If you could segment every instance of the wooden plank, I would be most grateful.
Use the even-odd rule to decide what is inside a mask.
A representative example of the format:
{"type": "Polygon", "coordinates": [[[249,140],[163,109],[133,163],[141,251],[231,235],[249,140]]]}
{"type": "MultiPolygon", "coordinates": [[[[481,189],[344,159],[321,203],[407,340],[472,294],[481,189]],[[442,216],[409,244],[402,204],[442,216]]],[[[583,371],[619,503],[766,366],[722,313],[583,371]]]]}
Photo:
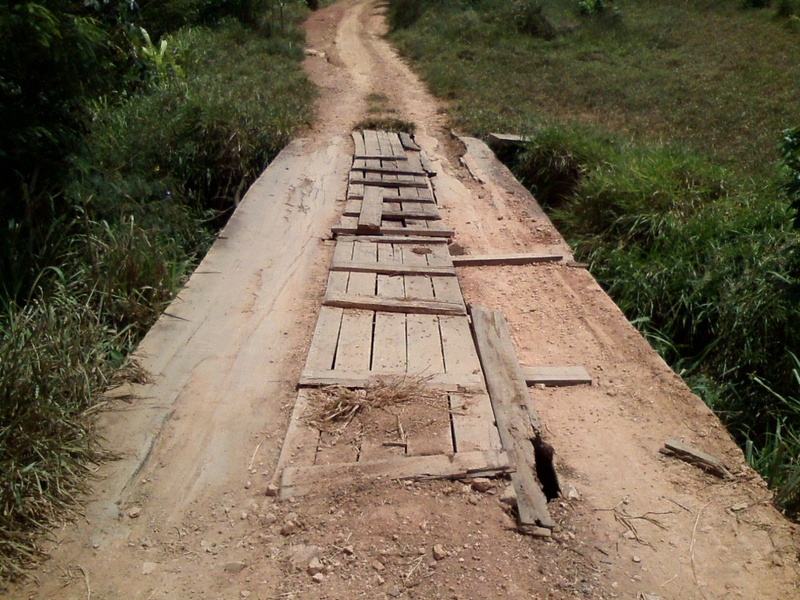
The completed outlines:
{"type": "MultiPolygon", "coordinates": [[[[451,238],[455,235],[454,230],[445,228],[430,229],[426,227],[407,227],[382,225],[380,231],[384,235],[405,235],[439,237],[451,238]]],[[[343,234],[350,235],[358,233],[357,226],[355,222],[355,217],[343,216],[340,225],[332,227],[331,231],[337,235],[343,234]]]]}
{"type": "Polygon", "coordinates": [[[306,368],[313,370],[332,368],[337,347],[343,313],[342,309],[322,306],[306,360],[306,368]]]}
{"type": "MultiPolygon", "coordinates": [[[[429,189],[419,188],[420,187],[405,188],[401,185],[393,188],[385,188],[384,203],[393,203],[407,201],[415,201],[420,203],[431,204],[436,202],[429,189]]],[[[353,184],[349,186],[347,197],[350,199],[362,199],[365,186],[364,184],[353,184]]]]}
{"type": "Polygon", "coordinates": [[[354,142],[354,155],[357,157],[366,155],[366,150],[364,142],[363,133],[360,131],[352,131],[351,135],[354,142]]]}
{"type": "Polygon", "coordinates": [[[338,370],[368,370],[371,363],[373,319],[373,313],[369,311],[357,310],[345,310],[343,315],[340,333],[336,353],[334,368],[338,370]]]}
{"type": "Polygon", "coordinates": [[[415,265],[396,264],[362,263],[353,261],[333,263],[330,267],[331,271],[346,271],[362,273],[375,273],[399,275],[409,274],[418,275],[436,275],[442,277],[455,277],[455,271],[453,267],[443,266],[415,265]]]}
{"type": "Polygon", "coordinates": [[[559,261],[563,259],[563,255],[555,254],[520,253],[516,254],[472,256],[468,255],[454,256],[452,260],[455,265],[460,267],[467,266],[515,265],[521,265],[559,261]]]}
{"type": "MultiPolygon", "coordinates": [[[[375,324],[373,346],[373,354],[371,370],[386,373],[402,374],[406,372],[406,357],[407,351],[405,314],[378,312],[375,315],[375,324]]],[[[404,284],[402,276],[391,276],[378,274],[378,281],[377,294],[383,297],[404,297],[404,284]]],[[[398,248],[391,244],[376,244],[378,252],[378,260],[383,266],[390,267],[401,266],[402,256],[398,248]]]]}
{"type": "Polygon", "coordinates": [[[329,273],[327,286],[326,288],[326,292],[335,293],[347,293],[347,290],[349,283],[350,272],[346,271],[330,271],[329,273]]]}
{"type": "Polygon", "coordinates": [[[362,479],[416,480],[437,479],[457,479],[494,476],[513,471],[505,452],[486,452],[468,452],[445,455],[388,459],[367,462],[291,467],[284,469],[281,480],[280,498],[285,499],[301,496],[317,490],[326,484],[341,485],[346,482],[362,479]]]}
{"type": "Polygon", "coordinates": [[[445,372],[444,362],[438,318],[436,315],[422,314],[408,314],[407,319],[408,361],[408,371],[412,373],[418,373],[424,376],[440,374],[445,372]]]}
{"type": "Polygon", "coordinates": [[[383,178],[379,179],[372,179],[368,177],[360,176],[351,172],[349,184],[361,184],[392,188],[404,187],[415,188],[427,188],[429,183],[425,180],[421,180],[410,177],[400,177],[392,180],[383,178]]]}
{"type": "Polygon", "coordinates": [[[418,210],[410,210],[404,209],[400,210],[396,209],[385,209],[383,212],[383,219],[387,221],[394,220],[404,220],[408,219],[417,220],[440,220],[441,216],[438,211],[422,209],[418,210]]]}
{"type": "Polygon", "coordinates": [[[392,236],[388,235],[382,236],[365,236],[343,235],[336,238],[340,241],[347,241],[357,243],[394,244],[404,244],[427,245],[431,244],[444,245],[448,243],[446,239],[425,237],[403,236],[392,236]]]}
{"type": "MultiPolygon", "coordinates": [[[[497,450],[502,448],[497,428],[494,423],[494,415],[489,397],[484,389],[472,396],[450,395],[449,399],[456,451],[497,450]]],[[[439,321],[446,374],[455,379],[466,377],[477,377],[483,383],[483,376],[467,318],[440,316],[439,321]]]]}
{"type": "Polygon", "coordinates": [[[313,464],[315,458],[320,432],[315,428],[308,425],[304,419],[309,407],[308,391],[300,390],[297,395],[296,401],[279,457],[277,466],[274,472],[271,483],[274,485],[278,483],[279,474],[291,463],[306,464],[313,464]]]}
{"type": "Polygon", "coordinates": [[[501,441],[517,470],[512,476],[517,497],[518,521],[521,530],[525,531],[537,526],[552,529],[556,524],[549,513],[545,496],[537,476],[533,444],[539,437],[539,431],[531,425],[539,421],[529,413],[529,395],[517,360],[508,326],[504,316],[480,307],[473,306],[470,311],[477,348],[490,396],[501,441]]]}
{"type": "Polygon", "coordinates": [[[407,371],[406,320],[406,314],[379,312],[375,314],[375,323],[371,371],[383,373],[401,374],[407,371]]]}
{"type": "Polygon", "coordinates": [[[487,138],[488,145],[492,147],[505,148],[519,146],[523,146],[531,141],[529,137],[513,134],[490,133],[487,138]]]}
{"type": "MultiPolygon", "coordinates": [[[[328,369],[324,370],[305,370],[301,376],[298,384],[301,388],[310,387],[320,387],[336,385],[351,388],[364,388],[370,384],[385,378],[405,375],[412,378],[419,378],[425,387],[435,390],[456,394],[476,394],[485,393],[482,375],[474,373],[439,373],[435,374],[425,373],[416,374],[410,370],[404,373],[381,372],[376,367],[373,359],[373,370],[349,371],[328,369]]],[[[493,422],[490,417],[489,423],[493,422]]],[[[403,338],[405,341],[405,330],[403,338]]]]}
{"type": "Polygon", "coordinates": [[[365,145],[365,154],[372,156],[382,156],[383,154],[381,151],[377,132],[373,130],[363,130],[363,134],[365,145]]]}
{"type": "Polygon", "coordinates": [[[423,169],[418,169],[411,166],[401,166],[403,165],[393,166],[378,165],[370,166],[360,166],[353,164],[353,170],[395,175],[410,175],[427,176],[428,172],[423,169]]]}
{"type": "MultiPolygon", "coordinates": [[[[385,297],[405,297],[405,289],[403,275],[393,274],[378,274],[377,278],[378,282],[377,291],[377,295],[385,297]]],[[[398,266],[402,264],[402,254],[398,245],[381,243],[383,244],[376,244],[378,251],[378,262],[388,267],[393,266],[398,266]]]]}
{"type": "Polygon", "coordinates": [[[379,130],[376,132],[380,149],[382,154],[387,155],[392,155],[394,154],[393,150],[389,141],[389,136],[387,132],[383,130],[379,130]]]}
{"type": "Polygon", "coordinates": [[[542,384],[549,386],[565,386],[585,384],[592,384],[592,379],[585,367],[579,366],[521,366],[522,373],[527,385],[542,384]]]}
{"type": "Polygon", "coordinates": [[[398,134],[403,147],[407,150],[420,151],[421,149],[414,141],[412,137],[407,133],[401,132],[398,134]]]}
{"type": "Polygon", "coordinates": [[[664,446],[660,451],[662,454],[672,455],[716,476],[723,479],[732,479],[734,476],[723,462],[717,457],[702,451],[683,443],[675,439],[666,442],[664,446]]]}
{"type": "Polygon", "coordinates": [[[403,158],[403,159],[407,158],[407,155],[400,139],[397,133],[388,133],[389,140],[393,155],[398,159],[403,158]]]}
{"type": "Polygon", "coordinates": [[[420,159],[422,167],[426,174],[430,177],[436,176],[436,170],[423,149],[420,153],[420,159]]]}
{"type": "Polygon", "coordinates": [[[373,296],[350,294],[327,293],[323,303],[325,306],[373,311],[380,311],[437,315],[466,315],[464,305],[432,300],[393,298],[384,298],[373,296]]]}
{"type": "Polygon", "coordinates": [[[378,231],[380,228],[382,220],[383,205],[382,190],[373,186],[368,186],[365,190],[365,194],[362,203],[360,214],[359,214],[357,227],[359,231],[368,233],[378,231]]]}

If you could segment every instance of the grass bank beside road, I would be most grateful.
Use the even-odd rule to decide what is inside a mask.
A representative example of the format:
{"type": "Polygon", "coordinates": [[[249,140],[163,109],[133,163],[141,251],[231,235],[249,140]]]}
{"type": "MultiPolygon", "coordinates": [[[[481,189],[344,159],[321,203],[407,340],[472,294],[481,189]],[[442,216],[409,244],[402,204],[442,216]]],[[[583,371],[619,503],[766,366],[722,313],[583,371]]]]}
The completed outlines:
{"type": "Polygon", "coordinates": [[[91,464],[115,453],[98,442],[91,423],[99,395],[110,383],[147,376],[126,359],[200,260],[250,184],[311,117],[315,90],[302,72],[303,38],[299,25],[306,12],[302,3],[266,7],[256,0],[171,0],[139,4],[120,0],[97,2],[45,0],[0,8],[0,119],[7,127],[0,135],[0,400],[0,582],[24,573],[24,565],[40,557],[41,530],[68,517],[90,474],[91,464]],[[74,85],[74,73],[90,73],[79,86],[74,85]],[[23,98],[36,98],[41,105],[36,111],[23,98]]]}
{"type": "Polygon", "coordinates": [[[393,41],[412,62],[435,94],[448,100],[455,128],[478,137],[496,131],[528,135],[531,140],[524,151],[503,158],[549,210],[560,230],[634,324],[727,424],[750,460],[775,490],[777,506],[796,516],[800,513],[800,342],[800,234],[793,228],[792,183],[798,176],[798,135],[784,132],[800,123],[800,6],[792,0],[777,0],[772,7],[754,8],[735,0],[610,2],[606,0],[391,0],[389,7],[393,41]]]}

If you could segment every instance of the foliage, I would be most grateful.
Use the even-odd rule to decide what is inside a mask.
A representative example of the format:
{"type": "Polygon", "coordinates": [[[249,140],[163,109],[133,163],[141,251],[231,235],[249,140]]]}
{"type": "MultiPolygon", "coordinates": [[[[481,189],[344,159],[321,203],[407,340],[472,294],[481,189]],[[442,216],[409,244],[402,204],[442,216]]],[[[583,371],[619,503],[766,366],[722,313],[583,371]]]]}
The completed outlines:
{"type": "Polygon", "coordinates": [[[791,204],[791,207],[795,212],[793,224],[796,229],[800,229],[800,126],[791,129],[787,129],[783,134],[783,138],[781,146],[782,162],[784,168],[787,173],[787,177],[788,181],[785,186],[786,193],[791,204]]]}
{"type": "Polygon", "coordinates": [[[560,229],[629,318],[723,419],[742,444],[749,442],[751,461],[778,491],[779,502],[797,492],[796,450],[772,452],[800,431],[800,414],[779,399],[796,397],[795,363],[786,351],[800,348],[800,233],[790,225],[798,210],[790,211],[783,191],[796,194],[795,132],[784,135],[783,156],[784,174],[779,177],[774,143],[794,120],[800,59],[795,33],[764,11],[742,11],[737,3],[648,0],[624,4],[626,19],[609,28],[607,18],[576,18],[574,0],[551,0],[545,7],[560,35],[548,42],[508,28],[508,2],[497,0],[451,0],[445,3],[422,0],[421,16],[410,27],[395,31],[392,38],[419,68],[435,94],[449,100],[453,122],[459,130],[481,136],[495,130],[523,134],[531,140],[523,154],[505,156],[517,174],[549,208],[560,229]],[[775,393],[766,395],[762,383],[775,393]]]}
{"type": "Polygon", "coordinates": [[[557,33],[555,28],[544,13],[542,4],[537,0],[515,0],[512,6],[513,21],[519,33],[548,40],[554,39],[557,33]]]}
{"type": "Polygon", "coordinates": [[[270,16],[258,11],[253,25],[243,10],[256,2],[152,2],[142,6],[151,17],[167,5],[195,6],[197,20],[214,24],[175,29],[171,23],[143,22],[126,0],[88,0],[79,2],[2,5],[0,17],[0,50],[12,49],[0,59],[0,117],[18,119],[0,133],[3,151],[11,148],[17,155],[0,155],[0,167],[15,177],[0,184],[0,567],[0,578],[14,576],[23,562],[38,558],[37,534],[72,505],[86,475],[86,464],[103,455],[93,437],[90,413],[99,394],[184,280],[189,268],[199,260],[247,187],[310,116],[314,90],[299,70],[303,41],[297,25],[303,13],[299,5],[287,6],[283,34],[270,24],[270,16]],[[21,99],[51,83],[57,93],[42,99],[41,111],[10,114],[24,105],[21,99]],[[37,14],[31,25],[14,12],[24,9],[37,14]],[[40,68],[41,82],[24,70],[40,68]],[[28,41],[38,27],[46,32],[28,41]],[[11,49],[7,39],[15,40],[20,47],[11,49]]]}
{"type": "Polygon", "coordinates": [[[392,30],[404,29],[413,25],[422,15],[426,1],[424,0],[394,0],[389,3],[387,17],[392,30]]]}

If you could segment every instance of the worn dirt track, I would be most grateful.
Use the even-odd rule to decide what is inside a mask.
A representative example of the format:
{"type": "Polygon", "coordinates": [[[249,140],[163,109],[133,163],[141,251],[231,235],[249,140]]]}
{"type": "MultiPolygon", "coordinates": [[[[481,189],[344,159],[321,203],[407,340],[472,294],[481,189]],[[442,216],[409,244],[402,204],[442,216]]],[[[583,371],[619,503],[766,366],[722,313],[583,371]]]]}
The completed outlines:
{"type": "Polygon", "coordinates": [[[8,590],[9,598],[113,599],[190,598],[638,598],[645,593],[665,599],[799,598],[798,531],[771,507],[768,492],[714,416],[650,348],[586,271],[561,264],[459,269],[459,281],[467,300],[507,314],[521,362],[534,365],[585,365],[594,378],[594,385],[532,390],[567,493],[550,507],[561,529],[547,540],[518,535],[498,498],[505,484],[482,494],[459,482],[341,484],[299,500],[281,502],[264,494],[277,461],[322,294],[330,259],[329,228],[341,210],[352,149],[348,131],[366,112],[368,93],[385,95],[401,117],[417,123],[417,139],[438,167],[433,184],[446,223],[457,230],[456,242],[473,254],[520,252],[541,248],[568,248],[533,200],[476,140],[452,138],[438,104],[382,38],[384,23],[377,4],[364,0],[344,0],[313,14],[308,23],[308,71],[321,90],[315,128],[288,147],[251,189],[215,245],[182,292],[144,341],[138,353],[153,382],[114,391],[100,423],[105,437],[122,458],[101,467],[82,519],[53,532],[52,558],[31,573],[31,580],[8,590]],[[736,474],[735,481],[722,481],[657,452],[669,438],[679,438],[723,458],[736,474]],[[323,577],[316,583],[306,571],[311,553],[320,555],[323,577]],[[444,555],[431,554],[441,544],[444,555]]]}

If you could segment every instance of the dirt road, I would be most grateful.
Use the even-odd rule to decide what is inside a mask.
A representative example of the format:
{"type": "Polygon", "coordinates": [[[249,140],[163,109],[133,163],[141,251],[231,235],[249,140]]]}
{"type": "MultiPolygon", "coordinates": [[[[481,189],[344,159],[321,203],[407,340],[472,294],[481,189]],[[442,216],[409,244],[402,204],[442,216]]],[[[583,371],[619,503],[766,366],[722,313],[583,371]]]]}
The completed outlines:
{"type": "Polygon", "coordinates": [[[799,597],[798,531],[771,508],[765,485],[748,467],[720,423],[648,346],[586,271],[563,264],[459,269],[459,280],[466,299],[506,313],[522,363],[586,366],[595,381],[592,386],[533,389],[548,441],[554,446],[566,496],[550,504],[559,528],[549,540],[521,536],[499,500],[504,482],[482,493],[458,482],[343,484],[332,492],[282,502],[264,494],[275,468],[321,298],[331,253],[328,232],[341,207],[352,150],[348,131],[366,114],[368,94],[383,94],[401,117],[417,123],[417,139],[437,166],[434,188],[447,224],[457,230],[456,242],[473,254],[519,252],[544,247],[569,249],[529,196],[476,140],[457,141],[448,133],[439,105],[382,39],[383,20],[373,2],[346,0],[313,14],[308,23],[308,72],[322,90],[315,129],[291,145],[255,184],[188,285],[143,342],[139,355],[153,382],[116,391],[102,420],[103,433],[122,458],[102,467],[82,520],[54,532],[52,558],[32,573],[33,580],[10,591],[9,598],[133,598],[645,598],[682,599],[799,597]],[[669,438],[680,438],[724,459],[737,477],[723,482],[657,451],[669,438]]]}

